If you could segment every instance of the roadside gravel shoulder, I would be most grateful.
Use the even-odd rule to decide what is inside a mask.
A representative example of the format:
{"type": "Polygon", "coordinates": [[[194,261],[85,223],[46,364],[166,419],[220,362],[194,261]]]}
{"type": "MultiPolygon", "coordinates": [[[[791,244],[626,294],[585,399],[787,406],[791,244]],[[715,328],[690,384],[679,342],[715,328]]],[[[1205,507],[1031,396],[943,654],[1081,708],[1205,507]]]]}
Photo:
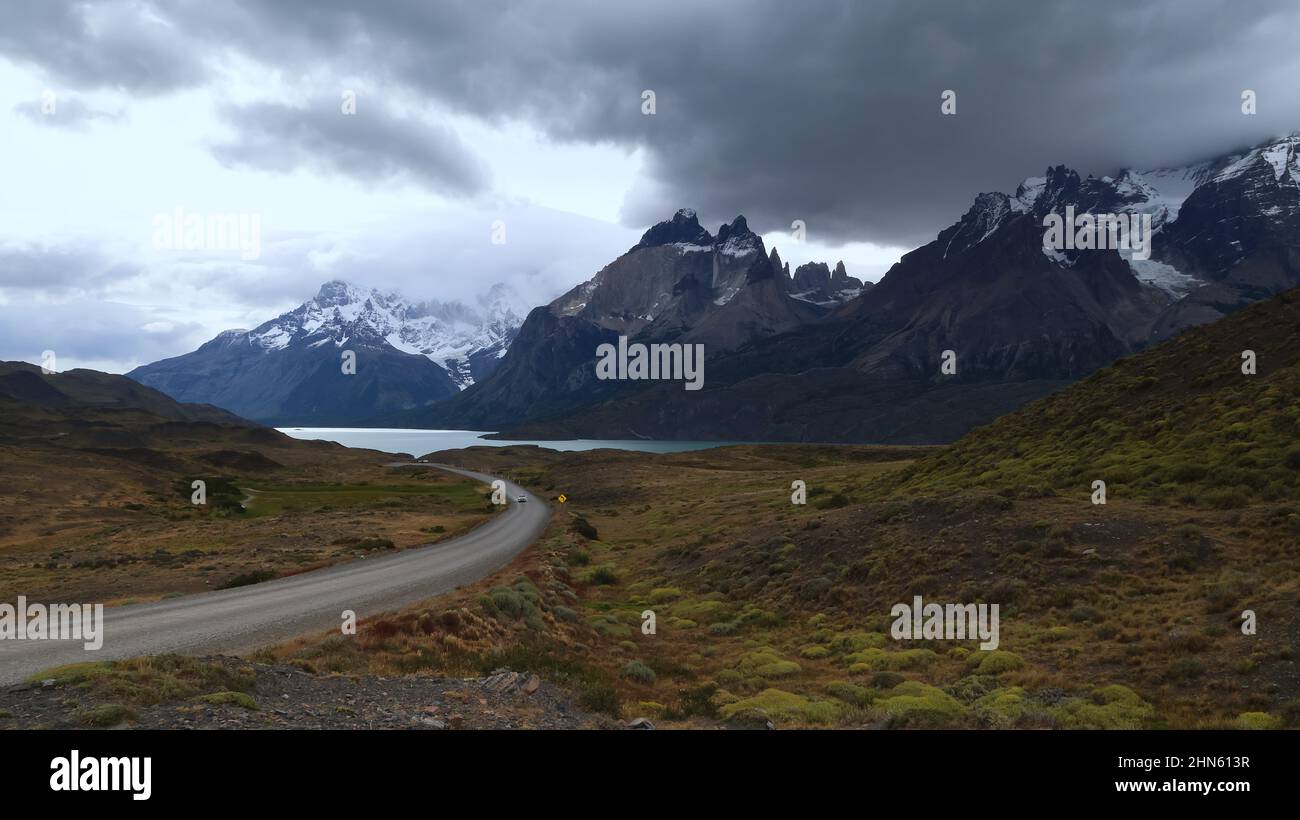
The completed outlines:
{"type": "Polygon", "coordinates": [[[312,674],[290,665],[256,663],[232,657],[220,656],[195,659],[251,682],[242,692],[212,692],[144,705],[73,682],[48,680],[22,684],[0,691],[0,729],[136,728],[153,729],[576,729],[621,728],[617,722],[582,710],[562,691],[529,673],[498,670],[483,678],[443,678],[423,676],[387,677],[312,674]]]}

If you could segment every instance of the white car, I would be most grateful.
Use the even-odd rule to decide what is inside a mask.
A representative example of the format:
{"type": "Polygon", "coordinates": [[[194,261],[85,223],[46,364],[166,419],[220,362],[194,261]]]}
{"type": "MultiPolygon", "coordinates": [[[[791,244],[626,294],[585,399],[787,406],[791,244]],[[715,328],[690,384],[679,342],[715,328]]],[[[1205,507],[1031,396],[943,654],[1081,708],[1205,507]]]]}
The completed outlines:
{"type": "Polygon", "coordinates": [[[519,495],[516,499],[517,502],[527,502],[527,496],[523,495],[519,495]]]}

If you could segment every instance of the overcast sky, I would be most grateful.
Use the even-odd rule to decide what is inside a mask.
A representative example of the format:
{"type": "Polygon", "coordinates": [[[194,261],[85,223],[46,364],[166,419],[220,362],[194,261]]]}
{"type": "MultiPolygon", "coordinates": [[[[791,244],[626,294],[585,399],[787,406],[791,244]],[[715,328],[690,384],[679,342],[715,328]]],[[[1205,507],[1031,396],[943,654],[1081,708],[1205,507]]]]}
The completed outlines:
{"type": "Polygon", "coordinates": [[[1058,162],[1088,174],[1185,163],[1300,128],[1300,7],[1289,0],[999,3],[845,2],[448,2],[65,2],[44,0],[5,10],[0,40],[0,359],[38,360],[44,349],[56,350],[61,365],[118,370],[190,350],[224,328],[253,326],[307,299],[329,278],[400,290],[414,297],[469,300],[496,281],[510,282],[530,304],[540,304],[591,275],[679,207],[695,207],[710,230],[739,213],[793,264],[844,259],[851,274],[875,280],[900,256],[960,217],[978,191],[1004,190],[1058,162]],[[257,258],[229,249],[157,248],[155,216],[182,213],[257,215],[262,230],[257,258]],[[941,93],[956,91],[956,115],[941,114],[941,93]],[[1258,114],[1242,114],[1241,94],[1255,91],[1258,114]],[[795,219],[807,226],[804,244],[789,236],[795,219]],[[355,93],[355,115],[343,113],[344,92],[355,93]],[[654,92],[654,114],[643,114],[645,91],[654,92]]]}

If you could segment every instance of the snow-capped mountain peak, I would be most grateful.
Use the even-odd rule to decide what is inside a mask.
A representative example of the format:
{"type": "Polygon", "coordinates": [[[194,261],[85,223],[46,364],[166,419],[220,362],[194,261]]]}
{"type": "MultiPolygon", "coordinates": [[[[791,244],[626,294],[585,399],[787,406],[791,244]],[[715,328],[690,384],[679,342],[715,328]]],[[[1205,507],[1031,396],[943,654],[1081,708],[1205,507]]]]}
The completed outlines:
{"type": "Polygon", "coordinates": [[[323,284],[314,298],[250,331],[228,331],[218,338],[243,335],[254,345],[268,352],[295,346],[315,347],[325,345],[387,346],[405,353],[423,355],[447,371],[461,390],[483,377],[505,352],[528,311],[524,303],[508,286],[498,283],[479,297],[473,307],[457,301],[411,302],[397,292],[363,288],[351,283],[337,280],[323,284]]]}
{"type": "Polygon", "coordinates": [[[1295,185],[1300,184],[1300,131],[1284,137],[1262,143],[1243,154],[1233,156],[1213,177],[1213,181],[1222,182],[1241,177],[1250,173],[1263,163],[1271,169],[1274,183],[1295,185]]]}
{"type": "MultiPolygon", "coordinates": [[[[1137,280],[1164,292],[1169,299],[1177,303],[1209,283],[1222,280],[1237,264],[1266,248],[1285,253],[1300,230],[1300,131],[1289,135],[1266,140],[1245,151],[1239,150],[1187,165],[1121,169],[1115,176],[1083,176],[1063,165],[1049,167],[1044,175],[1026,178],[1012,194],[981,194],[946,238],[944,258],[964,252],[999,232],[1002,226],[1026,218],[1036,220],[1072,208],[1075,214],[1150,215],[1154,256],[1138,260],[1130,250],[1118,251],[1137,280]]],[[[1042,255],[1063,268],[1073,267],[1077,254],[1043,247],[1042,255]]],[[[1278,287],[1274,273],[1242,272],[1242,279],[1259,279],[1252,287],[1270,289],[1278,287]]]]}

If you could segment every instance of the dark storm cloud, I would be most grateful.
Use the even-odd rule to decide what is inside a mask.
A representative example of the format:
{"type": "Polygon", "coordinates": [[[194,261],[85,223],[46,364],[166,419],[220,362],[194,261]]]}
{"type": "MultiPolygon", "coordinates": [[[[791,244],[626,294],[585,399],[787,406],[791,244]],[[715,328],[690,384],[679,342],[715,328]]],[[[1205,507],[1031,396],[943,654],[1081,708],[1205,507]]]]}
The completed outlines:
{"type": "Polygon", "coordinates": [[[488,174],[480,161],[451,129],[438,124],[392,116],[379,104],[362,96],[357,101],[355,114],[343,115],[341,96],[333,100],[318,100],[302,108],[273,103],[259,103],[225,109],[225,117],[238,133],[234,141],[215,145],[213,150],[218,160],[229,166],[243,166],[286,172],[303,165],[319,167],[369,182],[380,182],[407,172],[431,189],[452,194],[473,194],[488,187],[488,174]]]}
{"type": "MultiPolygon", "coordinates": [[[[1209,0],[966,4],[881,1],[569,3],[401,2],[359,4],[316,2],[168,3],[157,15],[173,28],[179,51],[144,14],[134,16],[143,48],[134,58],[127,53],[129,24],[120,23],[107,38],[71,26],[80,42],[61,42],[46,56],[0,35],[0,46],[68,75],[151,88],[160,81],[144,65],[169,66],[173,84],[189,76],[195,55],[231,48],[290,74],[327,66],[341,76],[360,74],[377,86],[391,84],[452,109],[495,121],[522,119],[557,139],[645,147],[651,179],[628,198],[624,218],[633,225],[656,221],[680,206],[694,206],[713,223],[743,210],[758,230],[787,229],[794,218],[806,221],[810,238],[909,244],[924,241],[963,212],[979,190],[1011,190],[1020,179],[1059,162],[1093,173],[1189,161],[1300,127],[1300,90],[1295,83],[1300,9],[1287,0],[1246,3],[1209,0]],[[1243,116],[1239,102],[1244,88],[1258,93],[1258,116],[1243,116]],[[957,116],[940,115],[940,93],[957,91],[957,116]],[[657,114],[641,115],[641,90],[657,92],[657,114]]],[[[252,119],[244,139],[267,160],[282,135],[291,149],[321,152],[331,164],[359,149],[387,152],[390,163],[418,168],[429,161],[406,140],[372,134],[339,144],[314,129],[252,119]]]]}
{"type": "Polygon", "coordinates": [[[200,83],[207,73],[201,61],[203,50],[194,48],[187,36],[147,3],[126,1],[90,3],[55,0],[22,4],[6,10],[0,32],[0,53],[20,62],[36,63],[44,68],[55,82],[78,88],[122,88],[138,93],[153,94],[200,83]]]}

